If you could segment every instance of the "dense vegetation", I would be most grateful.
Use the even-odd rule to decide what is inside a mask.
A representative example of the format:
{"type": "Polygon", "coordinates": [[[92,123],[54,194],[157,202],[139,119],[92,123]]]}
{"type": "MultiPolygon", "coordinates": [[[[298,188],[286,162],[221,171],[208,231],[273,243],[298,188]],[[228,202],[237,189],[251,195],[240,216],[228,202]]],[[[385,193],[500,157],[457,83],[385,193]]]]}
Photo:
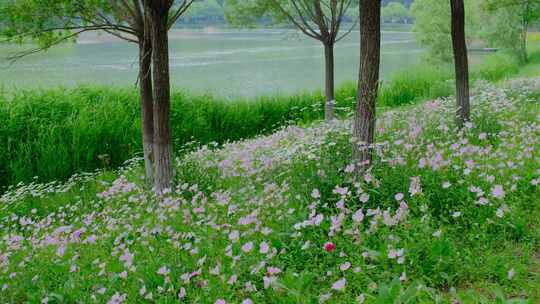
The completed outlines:
{"type": "MultiPolygon", "coordinates": [[[[81,87],[73,89],[25,90],[14,92],[3,92],[0,96],[0,120],[5,122],[0,127],[0,142],[6,143],[0,147],[0,187],[22,182],[60,180],[67,178],[76,172],[91,171],[100,168],[114,168],[141,152],[140,125],[140,109],[136,89],[101,87],[81,87]]],[[[270,132],[284,125],[292,123],[305,123],[323,118],[323,96],[322,92],[302,93],[291,96],[272,96],[260,97],[253,100],[230,100],[210,95],[197,95],[184,92],[175,92],[172,97],[172,120],[175,151],[187,148],[185,144],[192,143],[194,147],[201,144],[220,143],[243,139],[270,132]]],[[[453,91],[450,80],[452,76],[450,67],[431,68],[419,67],[414,70],[408,70],[397,74],[382,85],[379,103],[380,107],[391,107],[409,104],[424,99],[451,95],[453,91]]],[[[509,56],[495,54],[475,69],[475,77],[495,81],[516,73],[520,66],[509,56]]],[[[356,88],[355,84],[345,84],[336,91],[338,114],[352,108],[355,102],[356,88]]],[[[529,66],[539,63],[538,55],[529,66]]]]}
{"type": "Polygon", "coordinates": [[[540,243],[540,173],[538,148],[540,144],[540,78],[504,83],[500,88],[484,82],[477,84],[472,97],[472,121],[458,133],[454,121],[454,99],[447,98],[382,113],[379,122],[378,152],[374,166],[359,179],[352,174],[350,136],[351,120],[337,121],[330,125],[317,123],[307,128],[292,126],[267,136],[228,145],[218,150],[202,148],[183,156],[176,166],[177,187],[164,198],[156,199],[153,192],[146,189],[140,177],[143,171],[135,161],[117,174],[109,173],[76,177],[65,184],[32,185],[13,190],[0,198],[0,303],[71,303],[75,302],[128,303],[245,303],[536,303],[540,301],[539,253],[540,243]]]}

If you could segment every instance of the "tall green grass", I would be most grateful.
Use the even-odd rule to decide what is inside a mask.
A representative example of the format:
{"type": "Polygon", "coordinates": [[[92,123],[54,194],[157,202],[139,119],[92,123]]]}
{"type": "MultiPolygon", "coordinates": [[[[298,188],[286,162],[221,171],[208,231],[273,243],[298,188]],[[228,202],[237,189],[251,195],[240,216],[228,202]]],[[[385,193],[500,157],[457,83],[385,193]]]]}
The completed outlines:
{"type": "MultiPolygon", "coordinates": [[[[35,180],[46,181],[66,178],[77,172],[93,170],[106,167],[116,167],[141,152],[140,113],[137,91],[133,88],[101,87],[79,87],[71,89],[26,90],[14,92],[0,91],[0,175],[0,191],[7,185],[35,180]]],[[[323,118],[323,96],[321,92],[304,92],[289,96],[277,95],[246,99],[230,100],[208,94],[199,95],[178,91],[172,94],[172,114],[173,142],[175,150],[179,150],[189,143],[206,144],[239,140],[270,132],[289,123],[306,123],[323,118]]],[[[378,104],[383,107],[392,107],[409,104],[422,100],[451,95],[453,91],[451,66],[433,67],[420,66],[396,74],[382,84],[378,104]]],[[[498,54],[488,58],[482,65],[474,68],[473,78],[483,78],[494,81],[518,72],[518,64],[504,55],[498,54]]],[[[336,93],[337,109],[347,109],[355,105],[356,84],[349,83],[341,86],[336,93]]]]}

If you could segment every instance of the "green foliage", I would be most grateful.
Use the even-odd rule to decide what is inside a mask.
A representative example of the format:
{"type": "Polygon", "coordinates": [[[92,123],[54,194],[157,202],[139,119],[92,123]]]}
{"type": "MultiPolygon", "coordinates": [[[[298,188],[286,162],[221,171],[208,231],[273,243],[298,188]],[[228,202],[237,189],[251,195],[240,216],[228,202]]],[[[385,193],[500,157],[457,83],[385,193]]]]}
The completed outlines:
{"type": "MultiPolygon", "coordinates": [[[[7,122],[0,125],[0,140],[3,144],[0,148],[0,185],[4,186],[21,181],[30,182],[35,175],[42,181],[66,178],[77,172],[118,166],[141,151],[140,120],[140,108],[137,89],[94,87],[81,87],[73,89],[31,90],[14,92],[12,97],[5,91],[0,97],[0,121],[7,122]]],[[[320,93],[303,93],[288,97],[280,96],[261,97],[254,100],[228,100],[208,95],[194,95],[176,91],[172,96],[172,120],[175,150],[183,148],[186,144],[194,141],[198,144],[220,143],[242,139],[268,132],[290,122],[308,122],[322,117],[322,97],[320,93]]]]}
{"type": "Polygon", "coordinates": [[[204,0],[202,1],[197,1],[192,4],[189,9],[177,22],[179,24],[195,25],[196,24],[206,25],[211,24],[221,24],[225,23],[225,10],[223,6],[225,0],[204,0]]]}
{"type": "Polygon", "coordinates": [[[84,26],[91,26],[88,16],[95,16],[98,10],[107,15],[112,13],[111,1],[102,0],[86,0],[82,1],[64,0],[18,0],[16,1],[10,1],[0,2],[0,14],[3,26],[0,29],[0,37],[8,38],[8,41],[20,43],[30,41],[37,43],[40,49],[46,49],[61,42],[68,41],[76,36],[84,26]]]}
{"type": "Polygon", "coordinates": [[[514,56],[509,55],[502,53],[489,56],[485,58],[483,64],[479,67],[474,76],[479,78],[488,80],[493,81],[497,81],[516,74],[519,70],[519,64],[514,56]]]}
{"type": "Polygon", "coordinates": [[[483,20],[485,21],[482,32],[482,36],[487,42],[493,46],[501,48],[506,51],[511,53],[522,62],[526,62],[528,58],[526,42],[527,38],[527,33],[531,24],[540,19],[540,0],[506,0],[498,1],[486,0],[484,7],[485,9],[483,20]]]}
{"type": "Polygon", "coordinates": [[[417,101],[451,95],[453,91],[452,85],[449,81],[453,75],[449,67],[428,67],[420,66],[415,69],[403,71],[399,72],[392,76],[388,82],[383,82],[381,86],[381,90],[379,98],[379,105],[392,107],[397,106],[411,104],[417,101]]]}
{"type": "MultiPolygon", "coordinates": [[[[141,152],[140,117],[138,92],[134,89],[108,87],[80,87],[73,89],[30,90],[16,92],[0,91],[0,121],[6,121],[0,127],[0,142],[6,143],[0,149],[0,187],[24,181],[29,183],[35,175],[42,181],[65,179],[77,172],[94,170],[100,168],[114,168],[141,152]]],[[[289,96],[277,95],[246,99],[230,100],[209,94],[197,95],[179,91],[172,94],[171,118],[173,131],[173,142],[175,151],[183,150],[188,147],[215,142],[219,144],[265,134],[290,123],[306,124],[323,117],[323,95],[319,92],[305,92],[289,96]]],[[[412,104],[422,100],[452,95],[454,90],[452,81],[453,73],[450,66],[442,65],[438,67],[419,66],[399,72],[381,84],[378,105],[382,107],[393,107],[412,104]]],[[[472,77],[495,81],[516,74],[518,63],[508,55],[496,54],[487,57],[482,65],[472,67],[472,77]]],[[[356,83],[347,83],[336,89],[336,97],[338,114],[353,108],[356,101],[356,83]]],[[[530,58],[539,58],[536,51],[530,58]]],[[[531,65],[537,64],[539,60],[531,60],[531,65]]]]}
{"type": "Polygon", "coordinates": [[[329,133],[328,126],[315,124],[307,128],[292,128],[270,136],[213,151],[203,150],[186,156],[176,163],[176,169],[183,186],[160,202],[144,187],[140,176],[142,168],[135,164],[116,173],[104,173],[53,187],[35,185],[7,195],[0,209],[1,238],[7,275],[0,277],[0,286],[7,284],[0,297],[2,303],[36,302],[71,303],[95,297],[97,302],[108,302],[116,292],[127,297],[125,304],[152,301],[158,303],[177,303],[180,288],[186,289],[185,302],[213,303],[222,298],[228,303],[240,303],[248,297],[255,303],[318,303],[323,296],[331,296],[327,303],[364,303],[368,304],[407,303],[539,303],[540,285],[538,249],[540,245],[540,221],[539,188],[532,183],[538,178],[534,147],[538,141],[535,130],[540,109],[537,100],[528,101],[522,96],[529,89],[503,90],[490,86],[474,93],[473,126],[460,135],[449,129],[453,121],[454,103],[450,100],[384,113],[380,130],[381,156],[370,173],[360,180],[343,170],[350,161],[350,125],[339,121],[329,133]],[[397,192],[405,195],[407,211],[397,225],[384,224],[384,215],[367,215],[367,210],[393,213],[401,204],[394,199],[397,192]],[[339,216],[338,201],[344,202],[348,212],[335,234],[329,235],[331,216],[339,216]],[[263,277],[268,274],[267,266],[279,269],[275,288],[264,288],[263,277]],[[311,219],[310,212],[325,215],[321,225],[297,226],[311,219]],[[409,196],[411,176],[421,178],[421,192],[409,196]],[[493,197],[490,190],[496,184],[504,185],[505,199],[493,197]],[[350,216],[362,207],[366,215],[362,222],[353,223],[350,216]],[[403,249],[404,259],[401,263],[390,257],[390,249],[403,249]],[[479,191],[471,192],[473,185],[491,202],[486,205],[477,205],[479,191]],[[347,280],[344,290],[332,290],[333,283],[343,278],[347,280]],[[329,240],[337,246],[335,252],[326,252],[322,247],[329,240]],[[370,195],[368,200],[360,205],[357,188],[370,195]],[[260,252],[262,241],[270,246],[269,256],[260,252]],[[338,187],[348,187],[347,195],[342,196],[333,191],[338,187]],[[430,157],[428,167],[419,167],[419,158],[430,157]],[[508,208],[501,217],[495,214],[499,205],[508,208]],[[246,253],[241,247],[250,241],[254,249],[246,253]],[[471,160],[475,165],[468,174],[463,170],[471,160]],[[251,292],[244,288],[247,281],[258,289],[251,292]],[[230,240],[232,231],[240,234],[239,241],[230,240]],[[245,165],[259,173],[240,171],[245,165]],[[502,121],[505,129],[493,124],[488,121],[502,121]],[[314,188],[320,190],[321,198],[312,196],[314,188]],[[222,160],[230,162],[232,167],[222,168],[222,160]],[[227,175],[230,170],[247,174],[227,175]],[[446,180],[452,184],[447,190],[443,185],[446,180]],[[478,140],[481,133],[488,134],[486,139],[478,140]],[[266,269],[252,270],[262,264],[266,269]],[[190,281],[183,279],[191,273],[190,281]]]}
{"type": "Polygon", "coordinates": [[[398,2],[391,2],[383,8],[381,13],[381,17],[383,22],[390,23],[410,23],[412,20],[412,15],[409,9],[402,4],[398,2]]]}
{"type": "MultiPolygon", "coordinates": [[[[229,23],[235,26],[254,26],[263,20],[275,24],[282,24],[282,23],[299,27],[308,28],[307,24],[313,26],[314,11],[313,0],[307,0],[298,1],[286,0],[226,0],[226,18],[229,23]],[[296,19],[296,22],[291,22],[291,18],[296,19]]],[[[333,3],[338,8],[335,13],[338,14],[342,4],[344,4],[343,8],[348,8],[344,15],[343,21],[354,21],[357,17],[356,8],[359,0],[352,0],[348,6],[349,0],[339,0],[335,1],[324,0],[320,0],[321,8],[325,16],[328,16],[326,22],[330,24],[331,8],[333,3]]]]}
{"type": "MultiPolygon", "coordinates": [[[[452,62],[452,47],[450,31],[451,23],[450,14],[451,16],[449,1],[431,0],[416,0],[411,7],[411,10],[415,20],[415,24],[413,29],[416,37],[420,44],[424,46],[428,49],[428,59],[437,61],[452,62]]],[[[466,20],[466,36],[469,41],[477,35],[479,21],[477,12],[478,10],[478,3],[474,0],[465,0],[466,20]]]]}

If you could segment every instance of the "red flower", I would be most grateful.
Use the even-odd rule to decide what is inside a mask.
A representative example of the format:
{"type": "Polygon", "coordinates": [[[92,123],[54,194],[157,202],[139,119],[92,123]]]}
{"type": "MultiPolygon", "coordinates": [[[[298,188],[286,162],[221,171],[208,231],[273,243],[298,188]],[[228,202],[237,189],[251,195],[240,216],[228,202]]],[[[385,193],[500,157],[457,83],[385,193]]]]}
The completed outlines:
{"type": "Polygon", "coordinates": [[[326,244],[325,242],[324,249],[328,252],[332,252],[336,249],[336,245],[335,244],[331,242],[327,242],[326,244]]]}

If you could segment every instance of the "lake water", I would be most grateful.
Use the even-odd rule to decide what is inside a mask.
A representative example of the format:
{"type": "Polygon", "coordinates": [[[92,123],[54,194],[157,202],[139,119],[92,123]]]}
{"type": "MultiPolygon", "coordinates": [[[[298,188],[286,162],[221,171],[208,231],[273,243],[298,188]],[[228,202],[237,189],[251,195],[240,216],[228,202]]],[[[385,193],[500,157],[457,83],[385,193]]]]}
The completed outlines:
{"type": "MultiPolygon", "coordinates": [[[[173,88],[182,88],[197,92],[210,92],[224,96],[250,96],[281,93],[285,94],[305,90],[323,88],[324,74],[323,48],[320,42],[307,38],[297,32],[289,30],[264,30],[242,31],[206,30],[175,30],[171,32],[170,52],[171,80],[173,88]]],[[[17,88],[63,86],[71,87],[80,84],[94,84],[127,86],[135,84],[137,72],[137,45],[94,35],[82,38],[80,43],[66,44],[53,48],[47,52],[24,58],[11,65],[1,61],[0,84],[7,88],[17,88]]],[[[382,31],[382,58],[381,75],[383,79],[397,71],[418,63],[422,50],[414,40],[412,32],[382,31]]],[[[356,80],[358,76],[359,54],[359,33],[355,31],[336,45],[336,83],[356,80]]],[[[0,46],[0,58],[15,50],[14,46],[0,46]]]]}

